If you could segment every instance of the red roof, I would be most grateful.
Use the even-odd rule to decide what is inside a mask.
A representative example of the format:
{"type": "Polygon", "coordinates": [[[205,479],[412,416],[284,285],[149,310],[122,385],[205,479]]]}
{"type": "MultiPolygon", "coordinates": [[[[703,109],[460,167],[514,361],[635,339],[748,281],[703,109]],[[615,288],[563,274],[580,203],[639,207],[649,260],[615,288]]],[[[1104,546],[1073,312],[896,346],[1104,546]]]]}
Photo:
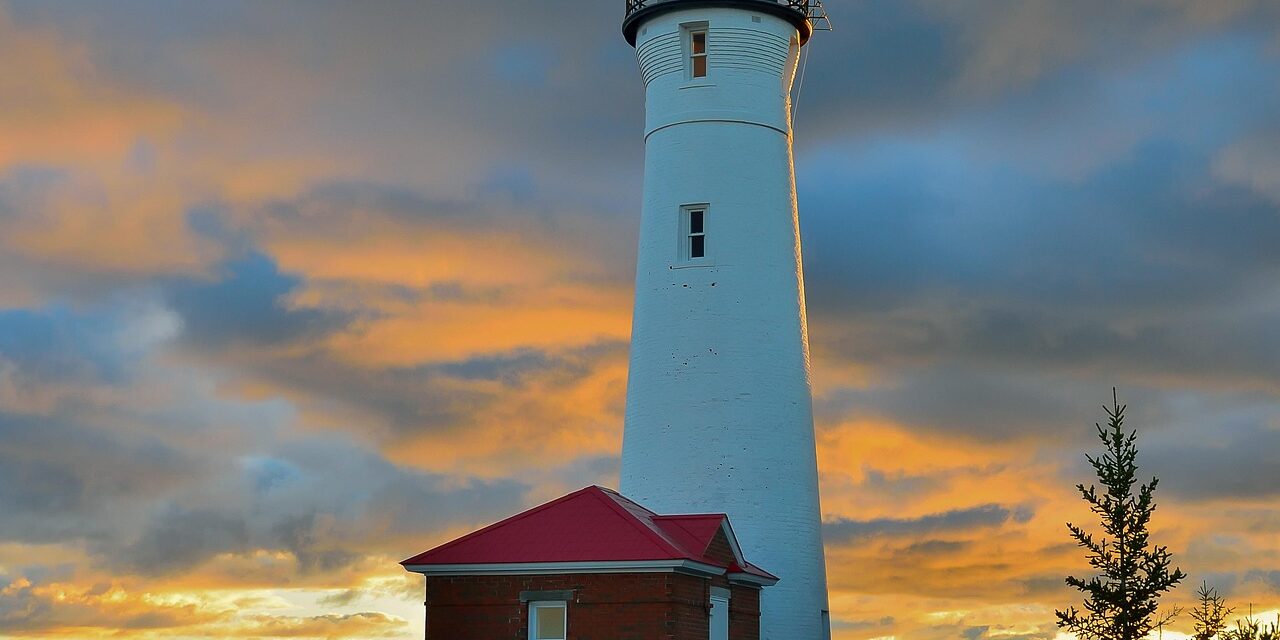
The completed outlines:
{"type": "Polygon", "coordinates": [[[732,573],[743,572],[770,579],[775,577],[742,559],[725,514],[707,514],[664,516],[655,513],[611,490],[597,486],[589,486],[496,523],[403,561],[406,566],[508,564],[562,562],[600,562],[688,560],[723,568],[732,573]],[[738,561],[729,565],[705,555],[715,536],[723,528],[738,561]]]}

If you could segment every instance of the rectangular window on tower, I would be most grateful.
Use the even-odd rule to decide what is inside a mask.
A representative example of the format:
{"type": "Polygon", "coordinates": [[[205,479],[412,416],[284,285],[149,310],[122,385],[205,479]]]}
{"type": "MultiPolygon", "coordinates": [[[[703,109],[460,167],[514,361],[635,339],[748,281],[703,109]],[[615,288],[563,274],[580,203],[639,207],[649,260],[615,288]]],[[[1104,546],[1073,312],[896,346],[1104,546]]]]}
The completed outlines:
{"type": "Polygon", "coordinates": [[[680,257],[682,262],[696,262],[707,258],[707,215],[708,207],[704,205],[685,205],[681,211],[681,240],[680,257]]]}
{"type": "Polygon", "coordinates": [[[692,78],[699,78],[706,77],[707,73],[707,53],[706,49],[707,39],[707,32],[705,28],[689,30],[690,74],[692,78]]]}

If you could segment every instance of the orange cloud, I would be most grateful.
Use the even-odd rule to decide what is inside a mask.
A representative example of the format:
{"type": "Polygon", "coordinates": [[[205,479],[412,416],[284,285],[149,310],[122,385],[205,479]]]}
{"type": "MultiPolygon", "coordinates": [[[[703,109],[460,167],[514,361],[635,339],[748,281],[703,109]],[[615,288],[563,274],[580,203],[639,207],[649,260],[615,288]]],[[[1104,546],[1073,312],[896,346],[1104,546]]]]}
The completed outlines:
{"type": "Polygon", "coordinates": [[[45,198],[36,215],[24,216],[6,225],[4,243],[8,250],[37,264],[53,264],[86,272],[104,271],[125,274],[145,274],[157,272],[199,272],[223,255],[219,246],[192,233],[184,218],[185,199],[172,190],[157,187],[146,180],[131,178],[113,187],[56,190],[45,198]]]}
{"type": "Polygon", "coordinates": [[[533,376],[517,388],[504,387],[488,404],[475,407],[465,426],[453,429],[411,431],[385,448],[385,452],[392,460],[432,471],[488,477],[509,477],[517,473],[558,468],[578,458],[615,455],[620,450],[622,430],[622,396],[625,392],[626,358],[622,349],[613,349],[594,359],[585,359],[581,363],[589,368],[577,374],[554,370],[533,376]]]}
{"type": "Polygon", "coordinates": [[[96,70],[91,52],[52,31],[18,27],[0,6],[0,171],[15,164],[98,166],[118,164],[144,136],[170,134],[181,122],[185,112],[178,105],[153,97],[136,95],[105,81],[96,70]]]}

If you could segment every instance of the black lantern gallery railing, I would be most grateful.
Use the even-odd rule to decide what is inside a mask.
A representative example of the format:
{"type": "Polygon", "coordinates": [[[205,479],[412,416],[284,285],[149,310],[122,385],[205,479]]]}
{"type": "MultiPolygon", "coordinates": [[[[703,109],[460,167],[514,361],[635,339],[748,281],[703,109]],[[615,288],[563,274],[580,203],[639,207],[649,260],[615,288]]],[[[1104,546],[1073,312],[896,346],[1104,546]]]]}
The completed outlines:
{"type": "MultiPolygon", "coordinates": [[[[806,18],[813,24],[814,29],[823,30],[831,28],[821,0],[757,0],[761,2],[768,2],[792,9],[806,18]]],[[[654,5],[669,2],[679,2],[683,0],[626,0],[626,19],[641,10],[654,5]]]]}

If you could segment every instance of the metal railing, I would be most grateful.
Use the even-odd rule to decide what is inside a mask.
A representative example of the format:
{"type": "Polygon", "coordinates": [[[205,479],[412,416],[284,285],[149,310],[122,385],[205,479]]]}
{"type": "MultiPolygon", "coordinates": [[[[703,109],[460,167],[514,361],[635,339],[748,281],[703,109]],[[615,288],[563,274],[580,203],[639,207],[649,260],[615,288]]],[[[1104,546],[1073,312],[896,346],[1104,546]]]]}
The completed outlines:
{"type": "MultiPolygon", "coordinates": [[[[830,30],[830,22],[821,0],[762,0],[789,7],[809,19],[815,30],[830,30]]],[[[626,17],[630,17],[633,13],[652,5],[667,2],[676,2],[681,0],[626,0],[626,17]]]]}

